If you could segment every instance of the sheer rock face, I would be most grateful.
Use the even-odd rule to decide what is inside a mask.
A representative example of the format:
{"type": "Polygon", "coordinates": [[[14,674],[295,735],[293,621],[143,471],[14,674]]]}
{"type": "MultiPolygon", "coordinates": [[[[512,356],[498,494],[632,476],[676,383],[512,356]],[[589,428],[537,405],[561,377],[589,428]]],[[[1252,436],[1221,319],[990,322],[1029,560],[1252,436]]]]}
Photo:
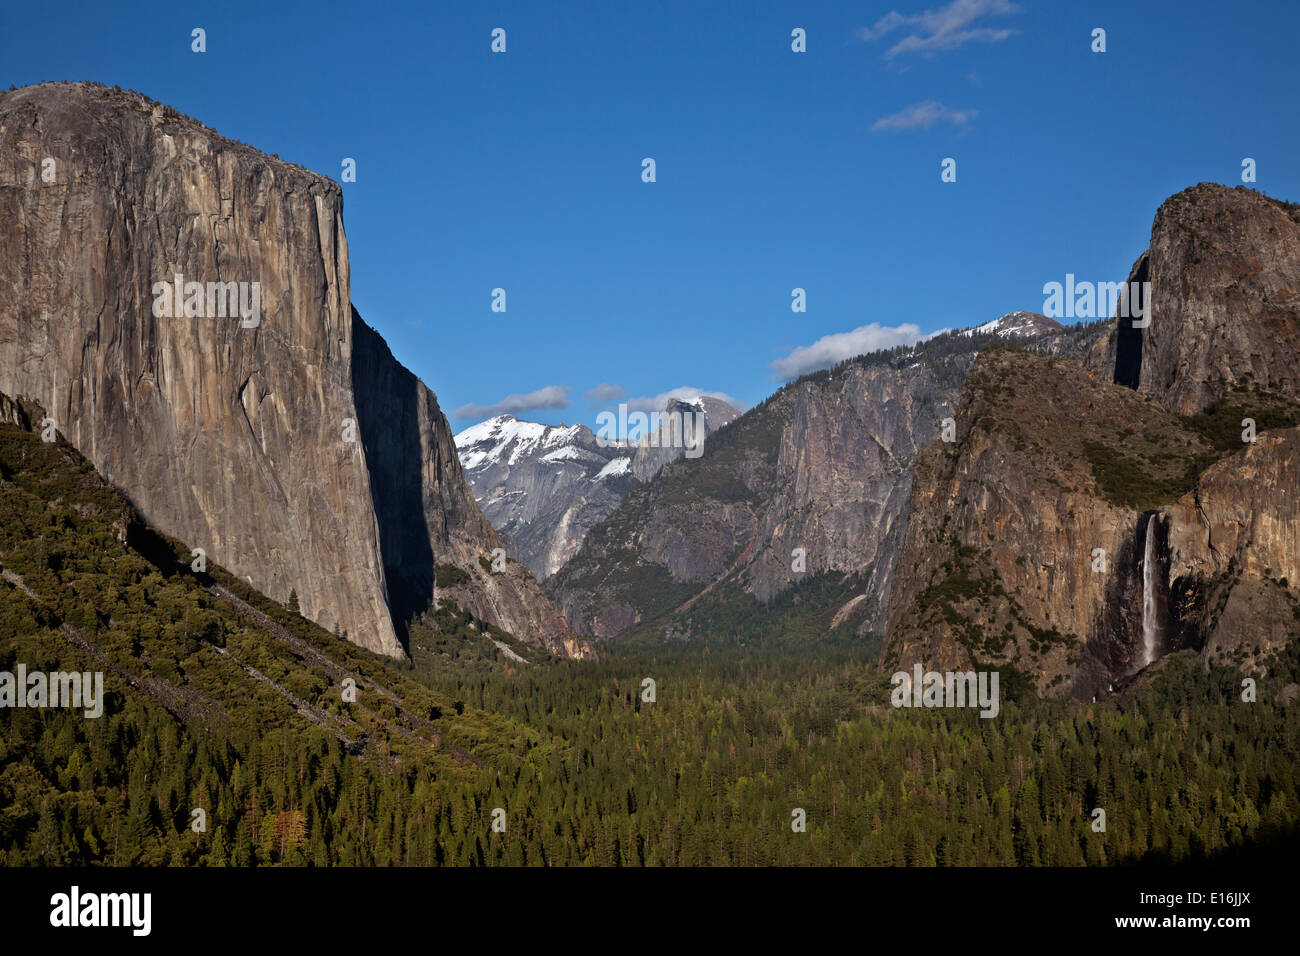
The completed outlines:
{"type": "Polygon", "coordinates": [[[1117,603],[1130,606],[1135,533],[1141,524],[1139,510],[1106,500],[1095,479],[1083,444],[1127,427],[1169,443],[1204,451],[1199,438],[1153,402],[1124,387],[1097,381],[1079,363],[1016,351],[982,352],[964,387],[954,443],[932,443],[918,456],[907,535],[895,574],[882,664],[888,670],[910,670],[918,662],[940,671],[1012,665],[1026,672],[1042,692],[1067,691],[1124,673],[1138,653],[1134,620],[1108,614],[1117,603]],[[1098,571],[1097,548],[1105,558],[1098,571]]]}
{"type": "Polygon", "coordinates": [[[792,558],[796,548],[803,549],[809,573],[827,570],[865,572],[870,580],[866,596],[867,630],[875,630],[883,625],[884,596],[906,523],[905,508],[911,486],[911,464],[917,450],[938,435],[941,420],[954,412],[955,390],[943,388],[929,369],[899,370],[880,366],[845,370],[837,388],[819,388],[811,382],[799,386],[788,426],[782,430],[776,464],[777,479],[770,506],[763,509],[756,524],[757,547],[747,576],[757,599],[767,601],[796,581],[792,558]]]}
{"type": "MultiPolygon", "coordinates": [[[[354,327],[340,188],[328,179],[258,153],[138,95],[91,85],[51,84],[0,94],[0,250],[0,391],[37,400],[71,442],[131,498],[147,521],[198,549],[280,601],[296,590],[303,614],[376,652],[403,654],[390,610],[376,507],[375,465],[361,439],[345,440],[361,413],[353,375],[354,327]],[[180,274],[185,282],[260,283],[260,321],[250,327],[239,318],[155,315],[159,284],[180,274]]],[[[431,450],[444,438],[431,414],[434,434],[420,437],[431,450]]],[[[461,476],[452,451],[450,485],[461,476]]]]}
{"type": "Polygon", "coordinates": [[[1276,201],[1250,189],[1202,183],[1166,199],[1154,218],[1150,246],[1135,265],[1130,281],[1150,281],[1151,310],[1147,329],[1133,329],[1130,318],[1117,319],[1117,331],[1091,364],[1099,376],[1115,369],[1116,379],[1137,387],[1180,414],[1201,412],[1229,387],[1242,386],[1300,401],[1300,238],[1300,206],[1276,201]]]}
{"type": "Polygon", "coordinates": [[[1255,443],[1208,469],[1199,479],[1195,490],[1167,509],[1170,593],[1185,600],[1175,602],[1172,627],[1199,633],[1204,641],[1204,653],[1211,659],[1224,658],[1255,670],[1263,656],[1300,634],[1300,429],[1284,429],[1259,435],[1255,443]]]}
{"type": "Polygon", "coordinates": [[[1211,403],[1220,383],[1248,385],[1293,399],[1300,399],[1300,217],[1300,207],[1284,205],[1248,189],[1203,184],[1171,197],[1161,207],[1154,222],[1151,247],[1152,305],[1151,326],[1144,332],[1141,389],[1159,396],[1169,408],[1183,414],[1199,411],[1211,403]]]}

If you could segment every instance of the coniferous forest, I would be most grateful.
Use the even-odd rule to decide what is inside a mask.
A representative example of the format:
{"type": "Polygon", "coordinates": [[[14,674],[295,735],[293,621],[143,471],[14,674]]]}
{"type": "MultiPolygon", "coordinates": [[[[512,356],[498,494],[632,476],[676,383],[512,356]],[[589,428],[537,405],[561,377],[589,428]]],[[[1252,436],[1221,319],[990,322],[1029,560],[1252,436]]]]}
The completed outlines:
{"type": "Polygon", "coordinates": [[[104,671],[106,702],[100,719],[62,708],[6,708],[0,719],[0,862],[6,865],[212,866],[439,865],[1098,865],[1210,859],[1289,837],[1300,814],[1300,718],[1288,701],[1300,676],[1300,642],[1275,657],[1253,703],[1242,700],[1242,675],[1179,652],[1116,699],[1098,703],[1040,699],[1008,672],[999,720],[980,719],[974,710],[894,710],[877,645],[803,618],[796,595],[758,617],[738,605],[710,620],[711,639],[687,644],[642,636],[591,662],[564,661],[520,644],[450,605],[410,622],[411,662],[394,662],[357,648],[260,595],[214,565],[195,572],[188,547],[153,532],[71,447],[5,424],[0,430],[0,669],[104,671]],[[1105,812],[1105,831],[1093,827],[1097,808],[1105,812]]]}

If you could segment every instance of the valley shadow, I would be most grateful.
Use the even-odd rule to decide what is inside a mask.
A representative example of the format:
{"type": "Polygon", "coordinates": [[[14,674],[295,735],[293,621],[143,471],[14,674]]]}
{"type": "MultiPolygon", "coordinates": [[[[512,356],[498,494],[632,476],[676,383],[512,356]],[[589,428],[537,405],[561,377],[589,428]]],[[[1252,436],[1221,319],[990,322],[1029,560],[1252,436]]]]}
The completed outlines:
{"type": "Polygon", "coordinates": [[[127,526],[126,537],[126,546],[152,565],[164,578],[169,578],[183,571],[191,575],[190,565],[178,558],[175,544],[169,539],[155,530],[140,517],[140,513],[134,502],[128,499],[134,514],[127,526]]]}

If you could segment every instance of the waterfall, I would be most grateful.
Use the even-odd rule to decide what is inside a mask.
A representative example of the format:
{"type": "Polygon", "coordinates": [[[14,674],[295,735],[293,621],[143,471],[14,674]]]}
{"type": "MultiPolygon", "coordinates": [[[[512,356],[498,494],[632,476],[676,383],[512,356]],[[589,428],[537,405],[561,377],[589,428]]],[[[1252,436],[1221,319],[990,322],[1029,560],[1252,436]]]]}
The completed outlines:
{"type": "Polygon", "coordinates": [[[1142,666],[1150,665],[1156,658],[1159,636],[1159,628],[1156,589],[1157,585],[1157,562],[1155,526],[1156,516],[1153,512],[1147,524],[1143,565],[1143,610],[1142,619],[1143,649],[1142,666]]]}

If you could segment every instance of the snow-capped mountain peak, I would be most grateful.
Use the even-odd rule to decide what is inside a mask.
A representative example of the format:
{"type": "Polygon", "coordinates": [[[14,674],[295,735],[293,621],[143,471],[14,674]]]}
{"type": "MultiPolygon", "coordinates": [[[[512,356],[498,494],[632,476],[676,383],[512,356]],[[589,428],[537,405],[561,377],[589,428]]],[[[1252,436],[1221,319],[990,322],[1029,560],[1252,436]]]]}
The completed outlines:
{"type": "Polygon", "coordinates": [[[590,431],[584,425],[568,425],[550,426],[535,422],[522,421],[509,414],[497,416],[472,426],[455,435],[453,439],[463,466],[467,472],[499,464],[513,465],[527,457],[536,455],[545,456],[548,449],[558,449],[572,444],[590,431]]]}
{"type": "Polygon", "coordinates": [[[613,510],[634,485],[650,480],[663,465],[687,454],[684,438],[689,435],[696,454],[703,451],[703,438],[739,415],[738,411],[719,399],[702,395],[690,400],[668,399],[661,421],[656,416],[657,430],[635,442],[606,435],[603,442],[583,424],[551,426],[501,415],[473,425],[454,436],[454,445],[482,513],[502,535],[508,551],[525,563],[539,579],[553,573],[577,550],[588,530],[613,510]]]}
{"type": "Polygon", "coordinates": [[[1027,337],[1042,335],[1060,331],[1064,328],[1062,324],[1047,316],[1039,313],[1024,311],[1018,311],[1009,313],[975,328],[962,330],[961,334],[969,336],[976,334],[995,334],[1002,338],[1027,337]]]}

